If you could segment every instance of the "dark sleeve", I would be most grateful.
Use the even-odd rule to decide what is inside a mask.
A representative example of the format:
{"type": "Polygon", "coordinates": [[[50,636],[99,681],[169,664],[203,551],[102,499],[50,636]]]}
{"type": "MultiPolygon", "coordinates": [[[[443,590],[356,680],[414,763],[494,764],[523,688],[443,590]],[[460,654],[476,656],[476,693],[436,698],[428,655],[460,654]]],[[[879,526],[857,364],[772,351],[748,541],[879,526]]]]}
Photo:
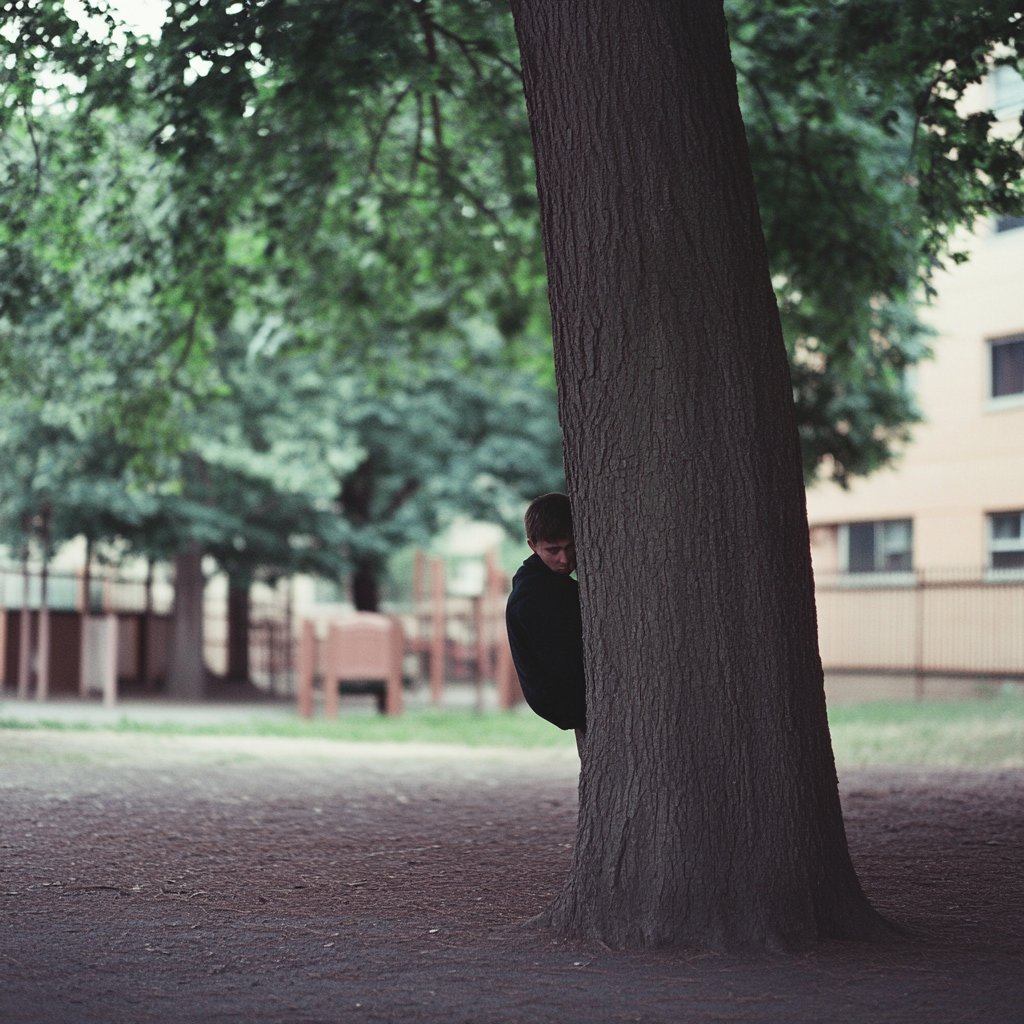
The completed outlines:
{"type": "Polygon", "coordinates": [[[529,593],[510,600],[506,612],[506,622],[513,659],[526,701],[535,713],[563,729],[584,728],[586,721],[585,694],[581,622],[576,588],[563,588],[553,593],[529,593]]]}

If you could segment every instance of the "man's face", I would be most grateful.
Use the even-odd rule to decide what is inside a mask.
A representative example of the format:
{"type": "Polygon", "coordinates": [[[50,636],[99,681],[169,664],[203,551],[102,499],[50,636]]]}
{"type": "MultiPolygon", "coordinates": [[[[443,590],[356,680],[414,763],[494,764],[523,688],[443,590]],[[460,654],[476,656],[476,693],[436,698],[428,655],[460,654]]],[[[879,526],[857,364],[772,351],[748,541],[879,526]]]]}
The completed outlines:
{"type": "Polygon", "coordinates": [[[576,557],[573,537],[559,540],[534,542],[528,540],[529,546],[541,559],[548,568],[561,575],[569,575],[576,569],[576,557]]]}

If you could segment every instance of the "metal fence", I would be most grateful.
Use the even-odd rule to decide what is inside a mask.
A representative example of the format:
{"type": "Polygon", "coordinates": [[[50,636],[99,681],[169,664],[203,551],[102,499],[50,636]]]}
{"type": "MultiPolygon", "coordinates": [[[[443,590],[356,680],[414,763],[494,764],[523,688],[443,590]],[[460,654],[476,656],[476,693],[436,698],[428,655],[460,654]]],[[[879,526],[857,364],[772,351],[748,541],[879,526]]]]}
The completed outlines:
{"type": "MultiPolygon", "coordinates": [[[[932,677],[1024,682],[1024,570],[919,570],[911,572],[817,575],[816,592],[820,650],[825,671],[833,675],[932,677]]],[[[477,683],[496,676],[508,580],[489,563],[486,584],[476,597],[446,593],[444,566],[418,559],[416,579],[406,600],[392,600],[388,610],[404,619],[406,640],[406,675],[437,688],[445,681],[477,683]]],[[[148,689],[159,688],[165,670],[170,634],[168,587],[147,590],[144,582],[93,578],[89,603],[93,614],[101,611],[118,616],[118,679],[148,689]]],[[[250,676],[255,684],[278,695],[294,692],[295,626],[289,601],[253,603],[249,635],[250,676]]],[[[80,619],[85,589],[81,576],[51,574],[47,585],[53,690],[75,692],[79,684],[80,619]]],[[[41,583],[38,573],[29,574],[27,586],[21,570],[0,567],[0,672],[8,688],[18,679],[24,610],[30,615],[27,636],[34,651],[38,646],[41,583]]],[[[212,605],[207,609],[206,660],[212,671],[223,673],[226,656],[226,620],[221,609],[212,605]]]]}
{"type": "Polygon", "coordinates": [[[958,570],[918,570],[914,572],[817,576],[816,591],[820,649],[825,672],[1024,680],[1024,573],[1019,570],[996,571],[958,570]]]}

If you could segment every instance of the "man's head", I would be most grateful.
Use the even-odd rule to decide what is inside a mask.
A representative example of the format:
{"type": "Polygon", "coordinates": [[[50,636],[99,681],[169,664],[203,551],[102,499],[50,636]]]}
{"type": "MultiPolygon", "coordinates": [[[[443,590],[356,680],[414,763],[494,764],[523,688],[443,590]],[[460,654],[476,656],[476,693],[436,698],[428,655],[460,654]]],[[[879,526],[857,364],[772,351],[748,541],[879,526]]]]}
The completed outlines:
{"type": "Polygon", "coordinates": [[[537,498],[529,505],[525,515],[525,522],[528,544],[548,568],[561,575],[568,575],[575,570],[576,564],[571,509],[568,497],[564,494],[550,493],[537,498]]]}

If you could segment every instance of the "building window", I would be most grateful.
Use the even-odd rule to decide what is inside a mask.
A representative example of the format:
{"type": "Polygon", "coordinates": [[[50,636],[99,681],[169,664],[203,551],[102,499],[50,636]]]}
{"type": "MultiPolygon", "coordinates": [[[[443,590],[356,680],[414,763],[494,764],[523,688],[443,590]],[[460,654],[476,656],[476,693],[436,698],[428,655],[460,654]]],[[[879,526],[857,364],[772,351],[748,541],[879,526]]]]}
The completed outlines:
{"type": "Polygon", "coordinates": [[[996,232],[1000,233],[1013,230],[1024,227],[1024,217],[1008,216],[1002,216],[996,219],[996,232]]]}
{"type": "Polygon", "coordinates": [[[912,521],[908,519],[843,524],[839,529],[840,571],[853,574],[862,573],[909,573],[913,568],[912,545],[912,521]]]}
{"type": "Polygon", "coordinates": [[[1024,569],[1024,512],[1015,511],[996,513],[988,515],[988,566],[992,569],[1024,569]]]}
{"type": "Polygon", "coordinates": [[[1011,338],[995,340],[990,343],[991,357],[991,397],[996,398],[1024,393],[1024,337],[1018,336],[1011,338]]]}

